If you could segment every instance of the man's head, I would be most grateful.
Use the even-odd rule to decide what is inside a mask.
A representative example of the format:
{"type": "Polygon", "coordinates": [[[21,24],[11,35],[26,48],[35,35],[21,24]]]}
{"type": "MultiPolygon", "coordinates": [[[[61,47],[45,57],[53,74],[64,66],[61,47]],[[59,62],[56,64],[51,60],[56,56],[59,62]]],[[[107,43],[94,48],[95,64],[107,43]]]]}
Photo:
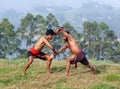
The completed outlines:
{"type": "Polygon", "coordinates": [[[46,32],[46,37],[47,35],[49,40],[50,38],[50,41],[53,37],[55,33],[54,32],[52,29],[48,29],[46,32]]]}

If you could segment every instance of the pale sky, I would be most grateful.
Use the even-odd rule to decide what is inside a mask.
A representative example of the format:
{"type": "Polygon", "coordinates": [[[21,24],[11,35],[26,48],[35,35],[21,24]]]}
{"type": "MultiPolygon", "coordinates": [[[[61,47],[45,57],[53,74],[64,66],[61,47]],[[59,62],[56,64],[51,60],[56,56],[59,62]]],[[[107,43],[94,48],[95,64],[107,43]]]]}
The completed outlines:
{"type": "Polygon", "coordinates": [[[13,9],[22,11],[23,9],[23,11],[28,10],[30,10],[38,6],[64,6],[62,5],[67,6],[71,6],[77,8],[75,7],[80,7],[81,3],[87,2],[90,1],[96,1],[102,4],[105,4],[110,5],[116,8],[118,8],[119,7],[120,9],[120,0],[1,0],[0,5],[0,9],[6,10],[7,9],[13,9]]]}

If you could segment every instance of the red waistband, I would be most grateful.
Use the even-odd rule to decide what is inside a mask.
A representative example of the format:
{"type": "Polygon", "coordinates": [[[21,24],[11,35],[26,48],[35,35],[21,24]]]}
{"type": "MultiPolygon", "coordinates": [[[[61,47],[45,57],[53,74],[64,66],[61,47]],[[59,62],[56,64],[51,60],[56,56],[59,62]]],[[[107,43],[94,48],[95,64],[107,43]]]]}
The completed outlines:
{"type": "Polygon", "coordinates": [[[29,51],[36,55],[39,54],[39,53],[40,52],[35,49],[34,48],[33,46],[32,49],[31,47],[29,51]]]}

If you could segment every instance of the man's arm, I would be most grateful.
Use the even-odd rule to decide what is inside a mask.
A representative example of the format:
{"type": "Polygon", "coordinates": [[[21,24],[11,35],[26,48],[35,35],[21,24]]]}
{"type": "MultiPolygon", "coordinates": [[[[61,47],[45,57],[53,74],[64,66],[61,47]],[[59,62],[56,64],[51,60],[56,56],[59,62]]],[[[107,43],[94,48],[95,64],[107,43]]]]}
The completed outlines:
{"type": "Polygon", "coordinates": [[[64,27],[57,27],[59,28],[55,29],[54,33],[55,31],[55,34],[57,34],[64,29],[62,28],[64,27]]]}
{"type": "Polygon", "coordinates": [[[65,30],[64,32],[64,27],[57,27],[59,28],[55,29],[54,33],[55,31],[55,35],[56,34],[60,32],[64,34],[69,35],[69,32],[68,34],[65,30]]]}
{"type": "Polygon", "coordinates": [[[57,51],[57,55],[58,54],[67,48],[68,48],[68,43],[67,42],[57,51]]]}
{"type": "Polygon", "coordinates": [[[44,43],[45,41],[46,46],[47,44],[49,48],[55,53],[57,52],[55,50],[48,40],[44,38],[43,41],[44,43]]]}

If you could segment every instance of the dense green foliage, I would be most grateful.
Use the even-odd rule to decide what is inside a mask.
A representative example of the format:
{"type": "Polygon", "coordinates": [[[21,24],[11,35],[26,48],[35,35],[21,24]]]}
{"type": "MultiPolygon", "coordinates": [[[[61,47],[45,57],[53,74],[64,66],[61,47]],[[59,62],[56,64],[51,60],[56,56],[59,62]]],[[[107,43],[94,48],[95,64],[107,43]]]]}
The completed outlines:
{"type": "MultiPolygon", "coordinates": [[[[35,15],[35,16],[30,13],[29,13],[21,19],[21,21],[20,25],[16,30],[14,27],[8,20],[9,19],[3,19],[2,23],[1,21],[0,24],[0,38],[1,36],[0,43],[0,57],[3,58],[7,58],[15,56],[20,57],[25,57],[27,51],[30,47],[34,45],[38,38],[44,35],[46,31],[46,29],[50,29],[49,28],[54,30],[58,25],[59,27],[59,23],[56,17],[51,13],[48,14],[45,19],[42,15],[35,15]]],[[[103,22],[97,23],[99,22],[93,21],[94,22],[85,21],[83,24],[83,31],[80,33],[68,22],[63,23],[62,27],[63,26],[64,26],[65,30],[69,31],[75,38],[80,48],[84,50],[87,54],[88,57],[98,60],[108,60],[113,61],[117,63],[120,63],[120,44],[114,31],[110,30],[107,24],[103,22]]],[[[59,34],[54,37],[52,41],[50,41],[51,43],[55,48],[57,51],[64,43],[62,39],[60,32],[59,34]]],[[[69,50],[65,50],[67,51],[61,53],[56,59],[62,59],[69,55],[70,54],[69,50]]],[[[42,50],[48,53],[51,53],[51,51],[46,45],[45,48],[42,50]]]]}
{"type": "Polygon", "coordinates": [[[0,58],[4,58],[8,57],[8,59],[11,55],[16,53],[18,51],[16,50],[18,47],[20,42],[16,37],[16,32],[14,30],[14,26],[9,22],[7,18],[3,19],[3,20],[0,24],[0,58]]]}
{"type": "Polygon", "coordinates": [[[109,28],[104,22],[98,23],[94,21],[95,22],[91,22],[87,21],[89,22],[84,22],[83,27],[84,27],[83,36],[83,42],[85,45],[81,48],[84,48],[88,53],[89,57],[94,58],[98,60],[111,60],[115,62],[120,62],[120,58],[119,54],[120,56],[120,51],[119,46],[120,48],[120,42],[117,41],[117,37],[115,33],[111,30],[109,28]]]}

